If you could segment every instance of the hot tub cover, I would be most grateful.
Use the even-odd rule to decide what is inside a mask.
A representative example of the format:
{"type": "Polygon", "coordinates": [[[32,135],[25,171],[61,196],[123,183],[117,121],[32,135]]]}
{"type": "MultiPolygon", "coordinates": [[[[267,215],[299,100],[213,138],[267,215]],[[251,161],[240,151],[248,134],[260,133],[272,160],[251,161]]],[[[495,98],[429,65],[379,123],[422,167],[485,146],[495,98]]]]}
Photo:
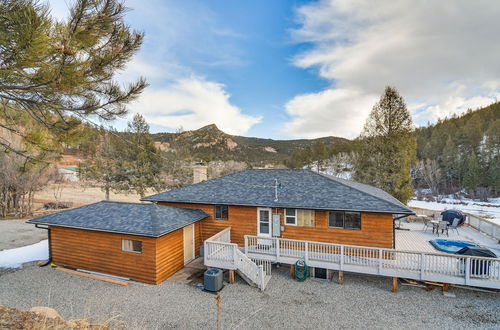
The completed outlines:
{"type": "Polygon", "coordinates": [[[452,224],[454,219],[457,218],[461,221],[459,221],[459,225],[460,225],[464,223],[466,218],[465,214],[458,210],[446,210],[441,213],[442,217],[442,220],[445,221],[449,222],[450,226],[452,224]]]}
{"type": "Polygon", "coordinates": [[[460,250],[456,252],[456,254],[473,256],[484,257],[496,258],[497,256],[490,250],[484,247],[476,247],[468,246],[470,247],[465,247],[460,250]]]}

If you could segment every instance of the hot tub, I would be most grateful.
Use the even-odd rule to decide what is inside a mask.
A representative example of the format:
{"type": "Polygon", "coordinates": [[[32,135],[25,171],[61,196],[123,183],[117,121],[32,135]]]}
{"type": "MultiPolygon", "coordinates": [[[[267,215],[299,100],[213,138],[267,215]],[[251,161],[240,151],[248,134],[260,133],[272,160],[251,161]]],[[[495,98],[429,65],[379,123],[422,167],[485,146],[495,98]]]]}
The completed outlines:
{"type": "Polygon", "coordinates": [[[438,250],[444,252],[451,253],[455,253],[465,247],[477,247],[480,246],[472,242],[466,241],[457,240],[441,239],[435,239],[428,241],[438,250]]]}

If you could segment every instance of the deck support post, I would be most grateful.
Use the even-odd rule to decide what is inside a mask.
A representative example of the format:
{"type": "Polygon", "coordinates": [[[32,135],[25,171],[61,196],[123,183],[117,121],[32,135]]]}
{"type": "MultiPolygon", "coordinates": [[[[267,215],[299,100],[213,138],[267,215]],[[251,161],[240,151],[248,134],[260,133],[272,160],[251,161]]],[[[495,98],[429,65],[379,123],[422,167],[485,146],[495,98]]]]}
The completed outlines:
{"type": "Polygon", "coordinates": [[[290,267],[290,275],[291,279],[295,279],[294,268],[294,264],[291,264],[290,267]]]}
{"type": "Polygon", "coordinates": [[[448,292],[449,290],[449,283],[443,283],[442,291],[444,292],[448,292]]]}
{"type": "Polygon", "coordinates": [[[392,277],[392,291],[393,293],[397,293],[399,291],[398,284],[398,278],[396,277],[392,277]]]}
{"type": "Polygon", "coordinates": [[[339,284],[343,284],[344,282],[344,276],[343,271],[339,271],[338,274],[338,282],[339,284]]]}
{"type": "Polygon", "coordinates": [[[229,282],[230,284],[234,284],[235,280],[235,271],[233,270],[229,270],[229,282]]]}

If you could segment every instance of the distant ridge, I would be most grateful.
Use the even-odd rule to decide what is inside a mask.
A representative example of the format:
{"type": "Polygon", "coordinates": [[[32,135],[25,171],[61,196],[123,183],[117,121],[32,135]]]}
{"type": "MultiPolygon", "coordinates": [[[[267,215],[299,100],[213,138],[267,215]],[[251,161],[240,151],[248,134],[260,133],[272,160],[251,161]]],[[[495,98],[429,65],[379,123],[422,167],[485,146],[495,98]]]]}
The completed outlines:
{"type": "Polygon", "coordinates": [[[195,130],[176,133],[161,133],[151,134],[157,147],[164,151],[178,152],[187,148],[191,152],[194,157],[207,161],[216,160],[220,160],[224,161],[231,160],[260,164],[280,162],[289,157],[295,151],[309,147],[319,141],[323,143],[328,147],[336,143],[349,140],[343,138],[330,136],[314,139],[278,140],[231,135],[221,131],[214,123],[195,130]]]}

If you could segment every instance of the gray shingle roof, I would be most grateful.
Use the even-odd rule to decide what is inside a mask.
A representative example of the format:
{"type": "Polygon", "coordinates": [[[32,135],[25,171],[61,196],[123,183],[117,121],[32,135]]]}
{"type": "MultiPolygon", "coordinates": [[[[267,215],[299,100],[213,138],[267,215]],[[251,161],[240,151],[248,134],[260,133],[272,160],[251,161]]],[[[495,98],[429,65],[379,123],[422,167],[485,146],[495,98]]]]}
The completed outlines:
{"type": "Polygon", "coordinates": [[[196,184],[142,198],[146,201],[156,201],[215,204],[239,205],[317,209],[369,211],[399,214],[409,214],[413,212],[389,194],[377,188],[351,181],[344,180],[324,175],[308,170],[246,170],[196,184]],[[278,199],[275,201],[275,180],[279,182],[278,199]]]}
{"type": "Polygon", "coordinates": [[[205,218],[209,215],[201,210],[193,209],[186,209],[173,207],[159,206],[154,204],[101,201],[96,203],[73,209],[29,220],[28,223],[49,225],[119,233],[154,237],[158,237],[178,229],[205,218]]]}

